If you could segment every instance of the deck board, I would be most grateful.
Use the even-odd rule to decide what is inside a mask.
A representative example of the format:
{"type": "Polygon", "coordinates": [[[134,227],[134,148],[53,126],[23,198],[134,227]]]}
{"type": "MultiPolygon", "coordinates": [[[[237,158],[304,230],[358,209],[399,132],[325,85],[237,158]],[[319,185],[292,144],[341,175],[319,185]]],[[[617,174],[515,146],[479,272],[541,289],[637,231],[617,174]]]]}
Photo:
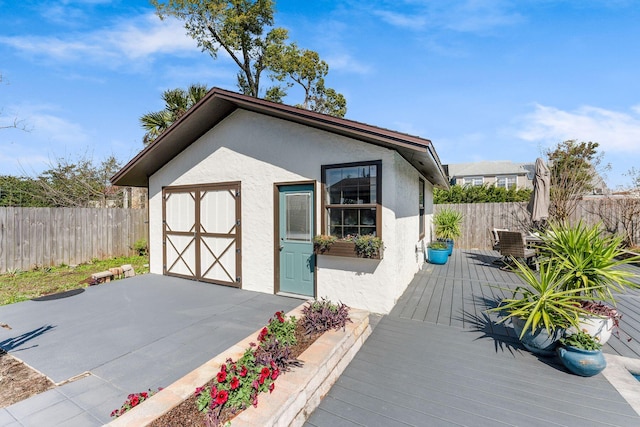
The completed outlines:
{"type": "MultiPolygon", "coordinates": [[[[456,250],[444,267],[425,263],[389,315],[383,317],[367,341],[307,422],[307,426],[450,426],[499,426],[506,425],[529,426],[640,426],[640,417],[602,375],[584,378],[569,374],[555,358],[538,358],[522,348],[510,324],[497,324],[497,314],[485,312],[521,283],[517,275],[500,269],[493,261],[499,256],[493,251],[456,250]]],[[[633,290],[620,296],[619,310],[623,313],[621,338],[613,336],[604,351],[629,357],[640,357],[640,291],[633,290]],[[629,332],[633,339],[627,343],[624,332],[629,332]]],[[[640,269],[631,268],[636,276],[640,269]]],[[[633,279],[640,284],[640,275],[633,279]]]]}

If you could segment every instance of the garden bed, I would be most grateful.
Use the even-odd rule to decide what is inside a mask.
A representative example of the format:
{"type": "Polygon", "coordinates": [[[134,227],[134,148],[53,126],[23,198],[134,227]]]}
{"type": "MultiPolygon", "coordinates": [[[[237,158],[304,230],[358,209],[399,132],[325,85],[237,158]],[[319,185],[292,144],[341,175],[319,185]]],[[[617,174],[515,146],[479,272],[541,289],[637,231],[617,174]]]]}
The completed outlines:
{"type": "Polygon", "coordinates": [[[0,408],[3,408],[55,387],[54,383],[46,377],[4,351],[0,348],[0,408]]]}
{"type": "MultiPolygon", "coordinates": [[[[233,426],[278,425],[302,425],[308,416],[314,409],[354,356],[370,332],[367,311],[352,309],[349,314],[352,322],[347,324],[345,330],[326,332],[297,358],[303,362],[303,367],[295,368],[278,378],[274,392],[260,395],[260,401],[257,407],[249,407],[233,419],[233,426]]],[[[195,389],[206,384],[214,378],[223,364],[229,359],[238,360],[261,331],[257,331],[243,340],[139,405],[113,421],[109,425],[114,427],[123,426],[147,426],[193,396],[195,389]]],[[[286,315],[300,317],[303,304],[286,315]]]]}

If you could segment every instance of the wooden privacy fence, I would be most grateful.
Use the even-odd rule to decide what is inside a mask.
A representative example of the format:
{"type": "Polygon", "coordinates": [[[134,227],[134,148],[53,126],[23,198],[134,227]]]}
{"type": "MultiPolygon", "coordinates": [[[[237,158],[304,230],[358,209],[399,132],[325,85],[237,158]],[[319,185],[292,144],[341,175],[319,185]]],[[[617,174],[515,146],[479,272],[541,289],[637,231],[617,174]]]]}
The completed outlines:
{"type": "Polygon", "coordinates": [[[90,208],[32,208],[0,207],[0,274],[14,269],[27,270],[39,266],[50,266],[63,264],[72,265],[89,261],[94,258],[102,258],[114,256],[125,256],[133,254],[133,245],[138,240],[148,238],[147,217],[147,210],[140,209],[90,208]]]}
{"type": "MultiPolygon", "coordinates": [[[[490,230],[494,228],[506,228],[512,230],[526,231],[531,229],[531,223],[526,202],[515,202],[513,203],[484,203],[462,204],[440,204],[434,205],[434,213],[446,207],[460,212],[464,215],[462,227],[463,234],[455,243],[456,248],[467,249],[491,249],[490,230]]],[[[581,200],[569,221],[574,223],[581,219],[588,225],[602,223],[605,230],[612,233],[625,234],[625,229],[622,225],[623,221],[627,223],[633,242],[640,243],[640,203],[639,199],[603,198],[601,199],[581,200]],[[630,218],[630,213],[635,209],[636,213],[630,218]]]]}

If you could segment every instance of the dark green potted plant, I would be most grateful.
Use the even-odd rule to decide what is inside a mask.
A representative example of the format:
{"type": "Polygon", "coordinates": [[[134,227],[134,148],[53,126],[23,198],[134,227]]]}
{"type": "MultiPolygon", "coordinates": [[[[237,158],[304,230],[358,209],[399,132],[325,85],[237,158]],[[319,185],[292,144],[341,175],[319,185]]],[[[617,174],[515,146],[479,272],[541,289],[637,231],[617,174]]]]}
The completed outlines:
{"type": "Polygon", "coordinates": [[[568,280],[564,282],[562,289],[575,292],[586,300],[598,300],[602,302],[583,304],[584,312],[577,330],[586,330],[598,338],[602,344],[606,343],[619,316],[615,308],[616,302],[613,293],[623,293],[628,288],[637,290],[640,286],[629,279],[635,277],[633,273],[620,267],[638,260],[633,258],[619,259],[623,252],[622,245],[624,237],[604,234],[599,224],[587,226],[580,220],[575,226],[550,224],[547,232],[541,235],[542,244],[540,249],[546,257],[555,259],[558,265],[568,276],[568,280]]]}
{"type": "Polygon", "coordinates": [[[557,353],[564,366],[574,374],[587,377],[595,375],[601,372],[606,366],[606,361],[601,350],[602,344],[595,338],[589,334],[583,331],[578,332],[564,337],[559,342],[563,345],[557,349],[557,353]]]}
{"type": "Polygon", "coordinates": [[[578,314],[582,312],[580,301],[574,290],[565,290],[564,285],[569,278],[566,272],[559,268],[555,260],[551,259],[547,262],[541,264],[538,274],[525,265],[518,261],[514,261],[515,273],[525,282],[525,286],[519,286],[512,290],[512,297],[503,299],[497,307],[489,310],[491,312],[498,312],[502,315],[499,324],[511,318],[514,329],[524,346],[534,353],[543,356],[552,356],[559,340],[567,328],[578,325],[578,314]]]}
{"type": "Polygon", "coordinates": [[[428,261],[433,264],[437,264],[441,265],[446,264],[449,254],[449,247],[447,243],[439,241],[435,241],[428,244],[427,249],[428,261]]]}
{"type": "Polygon", "coordinates": [[[454,245],[454,240],[458,238],[462,235],[461,226],[463,217],[462,213],[449,208],[443,208],[433,215],[434,232],[437,239],[447,241],[449,245],[449,254],[450,256],[454,245]]]}

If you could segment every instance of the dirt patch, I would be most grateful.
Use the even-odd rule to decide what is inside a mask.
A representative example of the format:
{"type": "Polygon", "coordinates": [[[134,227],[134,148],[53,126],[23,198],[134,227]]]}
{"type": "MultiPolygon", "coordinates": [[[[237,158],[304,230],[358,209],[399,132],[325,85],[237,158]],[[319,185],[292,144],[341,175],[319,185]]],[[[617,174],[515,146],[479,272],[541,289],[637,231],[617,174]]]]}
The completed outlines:
{"type": "Polygon", "coordinates": [[[26,365],[4,351],[0,349],[0,409],[55,387],[55,384],[46,377],[26,365]]]}

